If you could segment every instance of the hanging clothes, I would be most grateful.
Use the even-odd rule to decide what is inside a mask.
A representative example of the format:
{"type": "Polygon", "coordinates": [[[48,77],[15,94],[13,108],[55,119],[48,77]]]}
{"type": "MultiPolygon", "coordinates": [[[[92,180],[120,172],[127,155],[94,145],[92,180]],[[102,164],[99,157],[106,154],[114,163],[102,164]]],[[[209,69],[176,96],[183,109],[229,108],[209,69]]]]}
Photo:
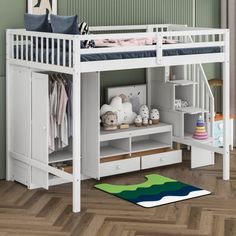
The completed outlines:
{"type": "Polygon", "coordinates": [[[73,133],[73,119],[72,121],[73,113],[73,108],[72,104],[73,104],[72,100],[73,96],[73,91],[72,80],[70,79],[68,79],[67,83],[66,90],[68,97],[67,112],[68,128],[68,137],[72,137],[73,133]]]}
{"type": "Polygon", "coordinates": [[[72,102],[71,92],[73,87],[72,80],[68,78],[63,74],[51,74],[49,78],[49,134],[48,143],[49,153],[65,148],[69,145],[69,137],[72,137],[72,106],[71,102],[72,102]]]}
{"type": "Polygon", "coordinates": [[[49,151],[50,153],[54,151],[55,151],[55,134],[56,130],[55,129],[57,128],[56,121],[57,104],[57,81],[51,82],[53,81],[49,80],[49,123],[49,151]]]}

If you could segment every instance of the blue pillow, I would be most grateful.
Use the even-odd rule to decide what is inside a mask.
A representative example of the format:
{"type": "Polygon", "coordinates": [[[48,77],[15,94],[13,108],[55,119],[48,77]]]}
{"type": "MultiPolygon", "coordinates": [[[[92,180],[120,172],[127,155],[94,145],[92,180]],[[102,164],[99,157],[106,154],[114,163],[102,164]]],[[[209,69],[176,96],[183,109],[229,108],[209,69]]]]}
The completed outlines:
{"type": "Polygon", "coordinates": [[[39,15],[33,14],[31,14],[25,13],[24,17],[25,27],[27,31],[31,31],[46,32],[52,32],[51,27],[48,21],[48,14],[39,15]]]}
{"type": "Polygon", "coordinates": [[[73,16],[59,16],[51,14],[50,18],[51,22],[52,29],[53,33],[71,34],[79,34],[78,24],[77,23],[77,15],[73,16]]]}

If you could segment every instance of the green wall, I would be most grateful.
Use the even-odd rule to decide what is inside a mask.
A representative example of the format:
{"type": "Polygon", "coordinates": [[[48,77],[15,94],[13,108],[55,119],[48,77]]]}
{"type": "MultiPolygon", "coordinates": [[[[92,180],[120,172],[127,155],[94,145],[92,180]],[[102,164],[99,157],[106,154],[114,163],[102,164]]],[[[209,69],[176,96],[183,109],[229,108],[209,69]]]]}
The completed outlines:
{"type": "Polygon", "coordinates": [[[5,177],[5,123],[6,125],[5,118],[5,30],[8,28],[23,28],[23,15],[26,9],[26,0],[0,0],[0,179],[5,177]]]}
{"type": "MultiPolygon", "coordinates": [[[[192,25],[193,6],[191,0],[58,0],[59,14],[65,15],[78,14],[80,21],[84,20],[91,25],[112,25],[135,24],[160,23],[175,23],[192,25]]],[[[26,10],[27,0],[0,0],[0,178],[5,178],[5,28],[23,28],[23,15],[26,10]]],[[[202,26],[218,27],[220,24],[220,0],[196,0],[197,4],[196,11],[197,15],[196,19],[197,25],[202,26]]],[[[128,71],[107,72],[102,74],[102,94],[106,86],[124,85],[136,83],[145,83],[145,71],[141,69],[142,70],[128,71]]],[[[207,68],[208,75],[211,77],[219,73],[218,69],[213,66],[207,68]]]]}

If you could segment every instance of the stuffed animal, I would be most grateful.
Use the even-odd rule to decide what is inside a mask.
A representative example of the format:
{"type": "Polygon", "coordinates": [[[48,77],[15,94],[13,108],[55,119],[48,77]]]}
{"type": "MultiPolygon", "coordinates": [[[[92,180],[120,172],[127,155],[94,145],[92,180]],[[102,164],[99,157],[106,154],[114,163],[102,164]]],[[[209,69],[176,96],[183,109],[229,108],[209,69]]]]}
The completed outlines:
{"type": "Polygon", "coordinates": [[[139,115],[137,115],[134,121],[135,125],[135,126],[140,127],[142,126],[142,117],[139,115]]]}
{"type": "Polygon", "coordinates": [[[115,96],[111,101],[110,105],[106,104],[103,105],[100,110],[100,117],[108,111],[111,111],[116,113],[118,118],[118,125],[123,124],[133,124],[134,122],[134,120],[137,115],[132,109],[132,104],[128,102],[126,102],[122,103],[122,98],[119,96],[115,96]]]}
{"type": "Polygon", "coordinates": [[[141,105],[139,109],[139,116],[140,114],[142,118],[146,118],[149,119],[149,107],[148,109],[147,105],[141,105]]]}
{"type": "Polygon", "coordinates": [[[106,130],[115,130],[117,129],[118,121],[117,114],[111,111],[106,112],[105,114],[103,114],[101,118],[102,118],[102,123],[105,131],[106,130]]]}
{"type": "Polygon", "coordinates": [[[156,109],[152,109],[150,113],[150,119],[152,120],[152,124],[158,124],[160,119],[160,115],[158,110],[156,109]]]}
{"type": "Polygon", "coordinates": [[[149,122],[148,118],[143,118],[143,124],[144,126],[148,126],[149,122]]]}

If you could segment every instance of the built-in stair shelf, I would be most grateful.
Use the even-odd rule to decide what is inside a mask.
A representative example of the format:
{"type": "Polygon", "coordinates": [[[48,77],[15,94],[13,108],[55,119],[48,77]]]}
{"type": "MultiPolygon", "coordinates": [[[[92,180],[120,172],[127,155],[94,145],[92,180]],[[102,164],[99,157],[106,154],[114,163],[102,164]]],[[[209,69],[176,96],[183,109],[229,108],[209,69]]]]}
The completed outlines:
{"type": "Polygon", "coordinates": [[[197,114],[207,113],[210,112],[206,110],[198,107],[188,106],[190,107],[184,107],[178,108],[175,110],[188,114],[194,114],[192,115],[197,114]]]}
{"type": "Polygon", "coordinates": [[[209,137],[212,137],[212,125],[209,118],[213,116],[214,104],[214,98],[212,98],[207,79],[200,65],[186,65],[188,66],[158,68],[152,69],[148,72],[149,78],[148,83],[148,87],[151,92],[149,99],[149,106],[153,107],[157,107],[160,111],[162,121],[173,125],[173,136],[184,139],[187,135],[188,137],[193,134],[198,116],[200,115],[204,116],[209,137]]]}
{"type": "Polygon", "coordinates": [[[188,80],[181,79],[179,80],[175,80],[167,81],[167,83],[172,84],[176,86],[184,86],[197,84],[198,83],[188,80]]]}

